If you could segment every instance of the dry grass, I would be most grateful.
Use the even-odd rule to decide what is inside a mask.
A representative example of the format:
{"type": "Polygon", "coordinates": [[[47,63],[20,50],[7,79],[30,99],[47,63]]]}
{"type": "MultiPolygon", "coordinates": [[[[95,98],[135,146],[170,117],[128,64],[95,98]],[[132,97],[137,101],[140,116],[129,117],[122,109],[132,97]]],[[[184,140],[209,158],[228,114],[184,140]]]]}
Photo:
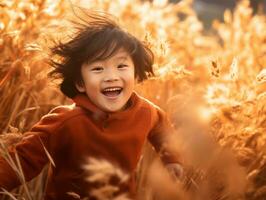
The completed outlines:
{"type": "MultiPolygon", "coordinates": [[[[162,199],[190,199],[209,200],[235,199],[262,200],[266,198],[266,139],[265,135],[266,127],[266,75],[265,71],[266,55],[266,18],[264,13],[253,15],[248,0],[241,1],[233,12],[228,11],[224,12],[224,22],[214,21],[213,26],[213,33],[204,33],[203,26],[192,9],[190,0],[186,0],[176,5],[168,4],[163,1],[148,2],[115,0],[111,2],[106,0],[99,0],[89,1],[79,1],[80,5],[99,10],[103,10],[114,14],[125,28],[136,36],[149,42],[155,53],[156,59],[155,66],[157,77],[137,86],[138,92],[162,107],[170,114],[176,128],[175,138],[171,144],[172,148],[183,154],[186,168],[186,177],[183,184],[173,182],[167,175],[166,171],[157,160],[149,145],[144,150],[144,158],[140,164],[138,173],[139,189],[139,196],[141,200],[162,199]]],[[[51,37],[59,37],[53,32],[62,32],[71,30],[65,21],[66,17],[64,13],[70,13],[71,9],[68,1],[59,0],[55,1],[43,0],[13,1],[0,1],[0,51],[1,55],[0,62],[0,118],[1,142],[7,145],[11,145],[20,140],[21,133],[26,131],[54,106],[67,103],[67,99],[62,96],[51,81],[45,77],[50,67],[46,64],[47,58],[47,49],[51,37]]],[[[26,188],[16,191],[20,194],[12,199],[30,199],[29,194],[35,199],[41,199],[44,178],[40,177],[29,187],[30,193],[26,188]]],[[[104,191],[113,191],[115,188],[109,187],[104,191]]],[[[126,195],[117,199],[127,199],[126,195]]]]}

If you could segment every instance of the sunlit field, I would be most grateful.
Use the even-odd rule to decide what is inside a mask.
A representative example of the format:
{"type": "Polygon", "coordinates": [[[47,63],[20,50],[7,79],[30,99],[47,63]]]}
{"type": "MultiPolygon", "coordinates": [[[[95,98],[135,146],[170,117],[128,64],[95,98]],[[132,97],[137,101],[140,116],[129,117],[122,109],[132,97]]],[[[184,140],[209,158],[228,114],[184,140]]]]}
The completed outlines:
{"type": "MultiPolygon", "coordinates": [[[[164,168],[148,143],[143,151],[143,158],[139,164],[137,175],[138,185],[138,199],[146,200],[266,200],[266,194],[266,18],[265,13],[259,12],[255,15],[249,5],[249,1],[240,1],[234,11],[225,11],[223,21],[213,21],[212,30],[205,31],[192,8],[192,0],[184,0],[177,4],[170,4],[163,0],[147,1],[109,0],[84,0],[78,1],[56,0],[6,0],[0,2],[0,134],[1,153],[6,155],[6,148],[15,144],[23,137],[23,133],[27,131],[45,114],[55,106],[73,103],[61,94],[57,86],[58,82],[47,77],[47,73],[51,70],[48,63],[52,41],[61,38],[67,39],[74,30],[68,19],[77,20],[77,15],[85,20],[86,14],[78,6],[88,9],[104,11],[113,14],[120,25],[131,33],[149,44],[155,55],[154,67],[156,76],[136,86],[136,91],[161,107],[169,114],[175,128],[172,141],[168,145],[182,156],[185,170],[185,178],[180,182],[174,182],[164,168]]],[[[18,166],[14,166],[21,175],[22,187],[11,192],[3,191],[7,195],[1,199],[15,199],[38,200],[42,199],[46,176],[46,170],[27,185],[18,166]]],[[[128,176],[104,161],[91,160],[86,168],[94,173],[104,173],[104,168],[107,176],[114,175],[122,179],[128,176]]],[[[126,194],[114,197],[115,186],[108,185],[94,192],[99,200],[111,199],[122,200],[129,199],[126,194]]]]}

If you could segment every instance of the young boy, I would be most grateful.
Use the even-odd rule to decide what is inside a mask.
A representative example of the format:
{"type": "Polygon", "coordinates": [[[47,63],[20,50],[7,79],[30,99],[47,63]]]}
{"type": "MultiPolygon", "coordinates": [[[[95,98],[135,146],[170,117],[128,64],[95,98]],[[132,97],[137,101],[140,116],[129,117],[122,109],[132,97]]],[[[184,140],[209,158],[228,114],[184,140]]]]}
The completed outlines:
{"type": "MultiPolygon", "coordinates": [[[[75,199],[68,192],[74,192],[81,197],[90,197],[89,191],[90,185],[85,179],[86,173],[83,168],[84,163],[88,157],[93,157],[107,160],[115,164],[131,175],[133,174],[141,155],[141,150],[147,138],[160,154],[163,161],[171,171],[180,175],[182,171],[177,157],[169,153],[163,144],[167,139],[167,135],[171,133],[170,126],[163,111],[159,108],[134,92],[134,83],[143,81],[153,74],[153,54],[150,49],[136,38],[123,30],[113,21],[106,16],[95,14],[89,16],[88,23],[79,26],[78,32],[70,41],[58,44],[52,49],[52,53],[60,57],[59,61],[51,58],[51,63],[54,69],[50,75],[62,77],[61,91],[73,100],[75,104],[68,106],[60,106],[54,109],[40,120],[29,132],[24,134],[24,139],[9,151],[13,158],[16,151],[27,181],[38,175],[42,169],[49,161],[45,148],[56,165],[50,167],[45,200],[62,200],[75,199]]],[[[5,160],[0,156],[0,187],[10,190],[20,184],[16,174],[5,160]]],[[[134,189],[133,185],[134,180],[133,175],[130,181],[131,189],[130,191],[133,197],[134,189]]]]}

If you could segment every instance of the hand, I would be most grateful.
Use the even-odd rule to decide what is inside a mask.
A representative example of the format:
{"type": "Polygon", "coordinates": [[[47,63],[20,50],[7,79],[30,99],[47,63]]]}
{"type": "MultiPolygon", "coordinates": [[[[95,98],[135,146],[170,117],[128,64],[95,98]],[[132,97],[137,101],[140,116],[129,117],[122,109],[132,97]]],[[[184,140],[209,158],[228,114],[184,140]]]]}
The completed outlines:
{"type": "Polygon", "coordinates": [[[171,164],[166,164],[165,166],[168,171],[170,174],[170,175],[174,180],[175,181],[182,181],[182,180],[184,176],[184,170],[182,166],[183,165],[181,165],[177,163],[169,163],[171,164]]]}

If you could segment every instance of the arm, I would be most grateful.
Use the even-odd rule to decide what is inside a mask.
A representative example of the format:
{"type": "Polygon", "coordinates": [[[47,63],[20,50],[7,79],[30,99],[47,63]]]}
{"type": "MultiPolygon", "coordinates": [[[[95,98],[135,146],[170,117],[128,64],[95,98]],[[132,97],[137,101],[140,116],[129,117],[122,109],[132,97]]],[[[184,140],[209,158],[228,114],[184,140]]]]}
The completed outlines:
{"type": "MultiPolygon", "coordinates": [[[[0,152],[0,188],[3,188],[7,190],[10,190],[20,185],[24,181],[22,177],[22,173],[17,171],[20,162],[22,172],[24,173],[25,181],[29,181],[40,173],[44,166],[48,163],[49,159],[48,153],[49,151],[52,155],[54,150],[51,144],[51,138],[58,126],[61,124],[62,120],[60,120],[59,114],[53,112],[43,117],[33,128],[32,128],[30,132],[24,133],[21,141],[14,145],[10,146],[7,148],[2,148],[0,152]],[[19,163],[17,162],[19,159],[19,163]]],[[[0,146],[4,147],[3,145],[0,146]]]]}
{"type": "Polygon", "coordinates": [[[20,185],[22,182],[30,180],[39,174],[44,166],[48,162],[48,158],[44,149],[45,145],[47,149],[48,134],[45,132],[36,132],[32,131],[32,132],[25,133],[23,138],[20,142],[13,146],[9,148],[2,148],[0,159],[0,187],[5,189],[10,190],[20,185]]]}
{"type": "Polygon", "coordinates": [[[157,113],[152,113],[153,117],[152,123],[154,124],[152,129],[149,134],[148,138],[151,143],[155,149],[159,154],[160,157],[167,169],[173,177],[178,178],[182,178],[183,174],[183,170],[182,163],[179,153],[175,147],[175,139],[174,135],[175,131],[165,113],[165,112],[160,109],[157,109],[157,113]]]}

